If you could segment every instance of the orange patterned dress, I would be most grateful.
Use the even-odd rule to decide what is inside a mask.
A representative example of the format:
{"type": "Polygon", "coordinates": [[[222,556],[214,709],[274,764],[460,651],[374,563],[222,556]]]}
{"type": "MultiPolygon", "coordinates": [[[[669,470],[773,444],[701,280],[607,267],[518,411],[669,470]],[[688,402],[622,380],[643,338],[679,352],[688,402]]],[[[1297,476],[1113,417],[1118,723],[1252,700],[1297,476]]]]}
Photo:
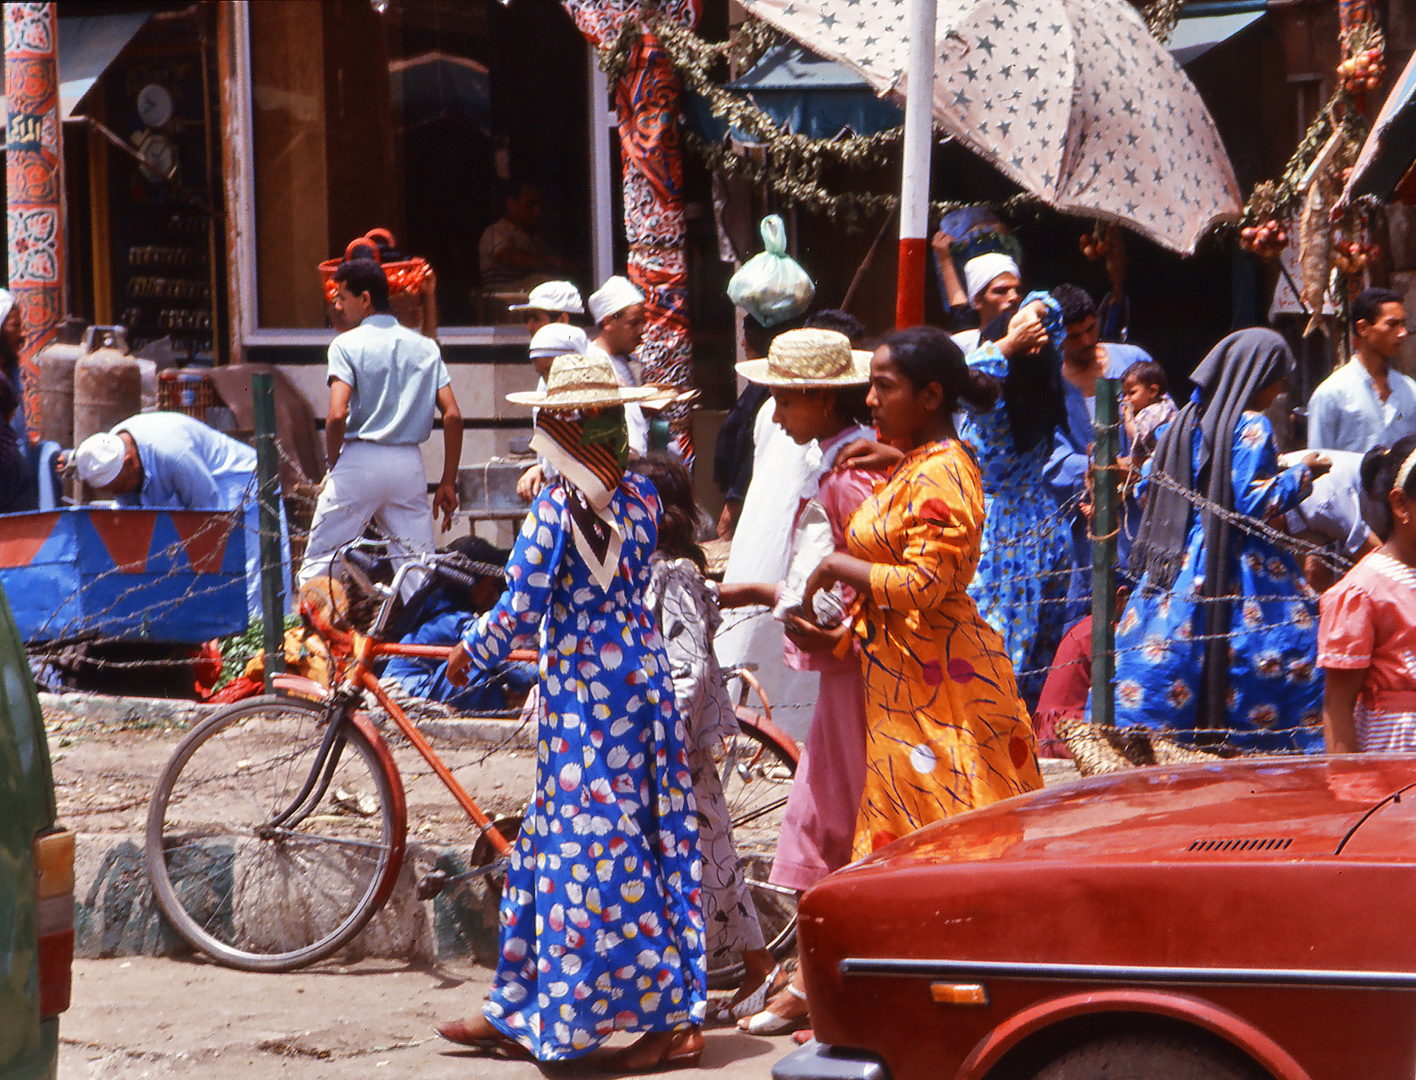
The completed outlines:
{"type": "Polygon", "coordinates": [[[872,563],[869,594],[863,597],[853,628],[861,640],[868,726],[866,784],[856,826],[853,856],[857,858],[931,822],[1041,787],[1033,730],[1000,635],[984,621],[965,590],[979,561],[984,499],[979,468],[966,444],[951,440],[928,444],[911,453],[881,487],[859,507],[848,525],[848,554],[872,563]]]}

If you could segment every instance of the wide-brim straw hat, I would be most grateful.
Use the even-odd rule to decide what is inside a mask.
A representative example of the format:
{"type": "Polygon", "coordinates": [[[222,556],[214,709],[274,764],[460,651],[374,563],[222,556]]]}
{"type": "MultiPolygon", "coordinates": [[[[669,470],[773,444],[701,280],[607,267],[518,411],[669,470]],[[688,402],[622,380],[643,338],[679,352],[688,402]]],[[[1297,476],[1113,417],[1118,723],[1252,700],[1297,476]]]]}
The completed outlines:
{"type": "Polygon", "coordinates": [[[656,387],[626,387],[619,384],[608,358],[596,355],[567,354],[554,358],[547,379],[546,391],[520,392],[506,395],[508,401],[516,404],[554,410],[567,410],[612,406],[641,401],[661,394],[656,387]]]}
{"type": "Polygon", "coordinates": [[[738,373],[751,382],[774,387],[811,387],[864,385],[869,383],[871,352],[852,350],[849,338],[836,331],[814,328],[804,328],[781,333],[773,339],[767,358],[739,362],[736,366],[738,373]]]}

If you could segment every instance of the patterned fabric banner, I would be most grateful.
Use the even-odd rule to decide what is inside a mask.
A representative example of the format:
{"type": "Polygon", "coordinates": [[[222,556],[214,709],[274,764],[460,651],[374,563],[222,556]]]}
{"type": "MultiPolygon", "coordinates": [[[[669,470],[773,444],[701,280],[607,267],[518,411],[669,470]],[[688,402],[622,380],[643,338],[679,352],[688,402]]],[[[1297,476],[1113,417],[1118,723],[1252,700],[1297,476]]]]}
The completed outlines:
{"type": "MultiPolygon", "coordinates": [[[[679,82],[665,51],[647,30],[631,54],[630,61],[614,89],[622,155],[624,222],[629,250],[627,275],[646,295],[647,324],[639,355],[646,382],[666,383],[687,389],[691,386],[691,340],[686,311],[686,235],[683,206],[683,162],[677,125],[679,82]]],[[[564,0],[564,5],[585,37],[600,49],[614,45],[628,20],[639,20],[640,6],[637,0],[564,0]]],[[[693,457],[688,409],[680,406],[668,412],[675,445],[691,469],[693,457]]],[[[696,24],[699,10],[694,0],[672,0],[656,10],[663,16],[690,28],[696,24]]]]}

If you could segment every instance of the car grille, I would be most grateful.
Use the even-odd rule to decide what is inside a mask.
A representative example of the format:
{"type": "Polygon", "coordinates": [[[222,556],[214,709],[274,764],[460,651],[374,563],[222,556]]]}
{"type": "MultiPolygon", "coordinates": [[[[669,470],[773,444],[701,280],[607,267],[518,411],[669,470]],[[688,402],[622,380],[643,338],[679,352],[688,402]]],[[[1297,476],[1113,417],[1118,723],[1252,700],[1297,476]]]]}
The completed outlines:
{"type": "Polygon", "coordinates": [[[1293,843],[1292,838],[1270,838],[1239,838],[1194,840],[1187,849],[1188,852],[1229,852],[1276,851],[1285,849],[1293,843]]]}

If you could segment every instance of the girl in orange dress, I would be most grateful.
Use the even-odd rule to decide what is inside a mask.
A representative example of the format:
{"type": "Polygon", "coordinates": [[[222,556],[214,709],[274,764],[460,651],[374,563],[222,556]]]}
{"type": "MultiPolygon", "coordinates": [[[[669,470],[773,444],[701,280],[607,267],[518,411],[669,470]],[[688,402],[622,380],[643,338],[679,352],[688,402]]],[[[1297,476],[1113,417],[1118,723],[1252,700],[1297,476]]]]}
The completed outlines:
{"type": "Polygon", "coordinates": [[[840,580],[862,595],[853,629],[861,644],[868,727],[866,784],[855,831],[855,858],[934,821],[1041,787],[1033,730],[1000,635],[983,620],[965,590],[979,561],[984,501],[979,469],[970,449],[956,438],[952,417],[960,404],[982,410],[994,404],[1000,389],[995,379],[970,371],[960,350],[942,330],[921,326],[888,334],[872,358],[869,404],[883,439],[910,449],[890,477],[852,516],[845,551],[828,556],[808,582],[806,607],[815,592],[840,580]]]}

